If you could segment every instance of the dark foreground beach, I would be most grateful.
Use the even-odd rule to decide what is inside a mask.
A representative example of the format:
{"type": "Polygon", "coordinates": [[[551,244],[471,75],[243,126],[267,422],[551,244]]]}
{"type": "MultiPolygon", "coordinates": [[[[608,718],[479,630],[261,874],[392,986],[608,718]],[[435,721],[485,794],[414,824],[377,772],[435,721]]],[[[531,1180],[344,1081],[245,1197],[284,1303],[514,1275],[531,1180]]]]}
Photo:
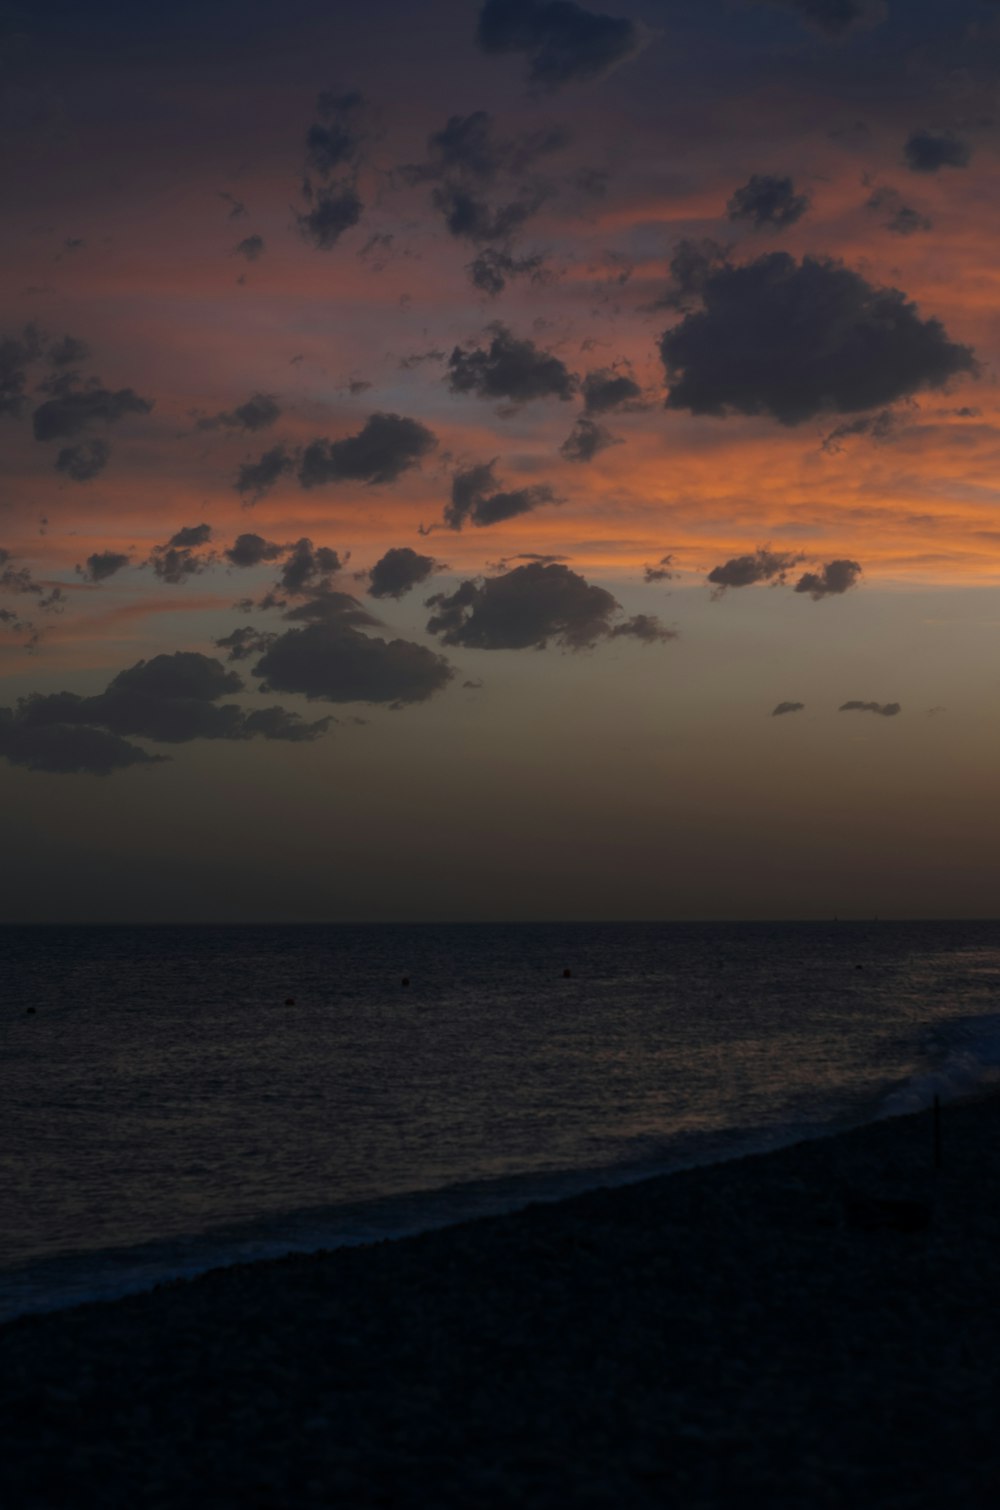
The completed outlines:
{"type": "Polygon", "coordinates": [[[224,1270],[136,1297],[13,1322],[0,1330],[0,1500],[5,1507],[146,1506],[638,1506],[994,1506],[1000,1502],[1000,1098],[944,1108],[942,1169],[934,1172],[929,1112],[772,1153],[395,1242],[224,1270]]]}

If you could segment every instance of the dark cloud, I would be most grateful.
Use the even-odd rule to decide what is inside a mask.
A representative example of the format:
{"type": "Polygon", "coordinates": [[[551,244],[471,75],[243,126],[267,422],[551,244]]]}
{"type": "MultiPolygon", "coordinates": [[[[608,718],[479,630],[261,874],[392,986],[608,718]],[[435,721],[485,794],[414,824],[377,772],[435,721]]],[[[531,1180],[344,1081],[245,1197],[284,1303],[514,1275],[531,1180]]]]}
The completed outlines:
{"type": "Polygon", "coordinates": [[[52,343],[47,350],[46,355],[51,364],[58,367],[69,366],[79,363],[88,359],[91,354],[90,349],[85,341],[67,334],[59,340],[52,343]]]}
{"type": "Polygon", "coordinates": [[[551,487],[545,484],[536,484],[519,489],[507,490],[501,488],[494,471],[495,460],[458,470],[453,476],[450,501],[444,511],[444,523],[449,529],[460,530],[466,522],[479,527],[487,527],[533,511],[539,507],[559,501],[551,487]]]}
{"type": "Polygon", "coordinates": [[[701,295],[711,273],[726,261],[732,248],[709,238],[700,239],[684,238],[674,245],[668,264],[671,277],[671,288],[667,295],[653,307],[658,308],[671,308],[684,310],[690,307],[692,300],[701,295]]]}
{"type": "Polygon", "coordinates": [[[611,631],[611,639],[626,637],[638,639],[642,643],[659,643],[678,638],[678,631],[668,628],[654,615],[640,613],[615,626],[611,631]]]}
{"type": "Polygon", "coordinates": [[[74,436],[95,422],[111,423],[131,414],[147,414],[153,409],[153,401],[141,397],[131,387],[113,391],[102,387],[96,379],[83,385],[74,371],[46,381],[44,388],[55,394],[34,411],[32,422],[35,439],[41,441],[74,436]]]}
{"type": "Polygon", "coordinates": [[[752,174],[746,185],[737,189],[727,203],[728,219],[733,222],[745,221],[755,228],[779,229],[797,223],[809,209],[811,201],[807,194],[796,192],[791,178],[765,174],[752,174]]]}
{"type": "Polygon", "coordinates": [[[643,579],[648,585],[672,580],[677,576],[677,572],[673,569],[674,557],[671,553],[660,558],[659,562],[654,566],[647,565],[644,569],[643,579]]]}
{"type": "Polygon", "coordinates": [[[236,704],[218,702],[226,694],[244,690],[241,678],[214,659],[193,651],[159,655],[117,674],[103,693],[86,698],[67,692],[33,696],[19,701],[13,720],[21,728],[89,726],[117,735],[143,738],[162,743],[181,743],[196,739],[242,740],[257,737],[297,741],[318,737],[330,725],[327,719],[311,725],[277,707],[247,713],[236,704]]]}
{"type": "Polygon", "coordinates": [[[273,632],[260,631],[252,626],[241,626],[213,642],[217,648],[228,651],[227,661],[240,661],[261,653],[273,642],[276,636],[273,632]]]}
{"type": "Polygon", "coordinates": [[[768,0],[772,5],[797,12],[803,19],[831,37],[843,35],[858,23],[873,18],[879,14],[877,0],[768,0]]]}
{"type": "Polygon", "coordinates": [[[256,502],[262,497],[284,476],[294,470],[296,460],[283,445],[277,445],[266,452],[255,462],[242,463],[238,471],[235,486],[237,491],[248,496],[248,502],[256,502]]]}
{"type": "Polygon", "coordinates": [[[87,559],[84,567],[77,566],[76,571],[87,580],[93,583],[104,581],[130,564],[130,558],[125,554],[109,550],[90,555],[87,559]]]}
{"type": "Polygon", "coordinates": [[[345,187],[332,192],[322,192],[315,197],[311,207],[307,212],[297,213],[296,219],[301,235],[321,250],[328,251],[334,247],[342,234],[360,221],[363,211],[363,205],[356,191],[351,187],[345,187]]]}
{"type": "Polygon", "coordinates": [[[359,434],[333,442],[318,439],[305,447],[299,459],[298,478],[303,487],[308,488],[331,482],[358,481],[371,485],[391,482],[426,456],[437,445],[436,436],[420,422],[391,413],[375,413],[370,416],[359,434]]]}
{"type": "Polygon", "coordinates": [[[265,241],[260,235],[254,234],[239,241],[234,249],[234,254],[243,258],[249,262],[256,262],[263,254],[265,250],[265,241]]]}
{"type": "Polygon", "coordinates": [[[532,562],[490,579],[464,581],[452,595],[436,594],[427,600],[427,606],[436,610],[427,624],[428,632],[440,635],[445,644],[480,649],[507,649],[544,648],[551,640],[575,651],[622,633],[646,640],[671,636],[652,617],[643,615],[616,625],[622,607],[609,591],[591,584],[564,565],[532,562]]]}
{"type": "Polygon", "coordinates": [[[424,701],[447,685],[454,673],[447,660],[421,645],[400,639],[387,641],[362,634],[350,624],[334,615],[326,622],[314,622],[282,634],[269,647],[255,668],[255,675],[264,678],[264,690],[303,694],[311,700],[404,704],[424,701]]]}
{"type": "Polygon", "coordinates": [[[929,218],[903,202],[901,195],[893,186],[883,185],[873,190],[865,204],[865,208],[875,213],[883,214],[887,217],[881,222],[884,228],[899,236],[907,236],[922,232],[930,231],[933,227],[933,223],[929,218]]]}
{"type": "Polygon", "coordinates": [[[769,414],[785,425],[796,425],[824,411],[853,412],[874,408],[925,388],[941,388],[954,375],[978,371],[971,349],[952,342],[938,319],[922,319],[914,303],[896,288],[877,288],[837,261],[806,256],[799,264],[788,254],[775,251],[739,268],[727,263],[709,272],[702,290],[703,309],[688,314],[661,338],[660,348],[670,388],[666,406],[699,414],[769,414]]]}
{"type": "Polygon", "coordinates": [[[74,481],[85,482],[95,478],[107,465],[111,456],[111,447],[107,441],[98,437],[81,442],[73,446],[61,448],[56,458],[55,469],[64,473],[74,481]]]}
{"type": "Polygon", "coordinates": [[[581,386],[585,411],[589,415],[606,413],[618,409],[633,410],[641,403],[642,391],[639,385],[629,376],[612,368],[594,370],[585,376],[581,386]]]}
{"type": "Polygon", "coordinates": [[[556,397],[564,401],[569,400],[577,390],[578,380],[558,357],[537,347],[530,339],[517,339],[504,324],[496,323],[487,328],[490,339],[488,347],[454,348],[449,358],[447,380],[452,392],[474,394],[482,398],[506,400],[517,405],[539,398],[556,397]]]}
{"type": "Polygon", "coordinates": [[[434,348],[423,352],[412,353],[400,359],[399,366],[401,370],[411,370],[429,362],[445,361],[447,353],[440,349],[434,348]]]}
{"type": "Polygon", "coordinates": [[[903,149],[906,164],[912,171],[922,173],[934,173],[945,167],[964,168],[970,163],[972,152],[970,144],[948,131],[915,130],[908,138],[903,149]]]}
{"type": "Polygon", "coordinates": [[[26,325],[19,336],[0,338],[0,415],[20,416],[26,402],[25,392],[29,367],[41,355],[42,343],[38,330],[32,325],[26,325]]]}
{"type": "Polygon", "coordinates": [[[862,711],[869,712],[886,717],[898,716],[901,710],[901,705],[897,702],[882,704],[872,701],[850,700],[840,705],[839,711],[862,711]]]}
{"type": "Polygon", "coordinates": [[[496,297],[503,291],[509,279],[528,275],[535,283],[545,279],[545,264],[542,255],[535,255],[518,258],[507,252],[493,248],[487,248],[465,267],[473,285],[489,296],[496,297]]]}
{"type": "Polygon", "coordinates": [[[782,701],[772,711],[771,716],[774,717],[793,713],[803,710],[805,706],[804,703],[795,701],[782,701]]]}
{"type": "Polygon", "coordinates": [[[0,592],[5,592],[15,595],[28,595],[37,599],[37,607],[44,611],[60,613],[65,605],[65,594],[60,587],[47,587],[34,578],[29,568],[23,566],[19,567],[12,565],[12,557],[8,550],[0,548],[0,592]]]}
{"type": "Polygon", "coordinates": [[[321,121],[310,126],[307,135],[307,161],[309,168],[323,178],[329,178],[334,172],[357,167],[365,135],[364,118],[367,103],[363,95],[355,91],[348,92],[324,91],[317,99],[316,109],[321,121]]]}
{"type": "Polygon", "coordinates": [[[842,594],[857,584],[862,571],[860,564],[848,559],[836,559],[822,566],[818,572],[806,572],[794,586],[795,593],[807,593],[817,601],[827,596],[842,594]]]}
{"type": "Polygon", "coordinates": [[[788,572],[803,559],[801,555],[790,553],[774,552],[767,548],[759,548],[755,553],[733,558],[709,571],[707,580],[716,590],[713,596],[718,597],[728,588],[740,588],[763,582],[778,584],[785,582],[788,572]]]}
{"type": "Polygon", "coordinates": [[[154,547],[146,564],[151,565],[157,577],[169,584],[179,585],[190,576],[204,571],[214,558],[213,552],[203,556],[196,554],[211,539],[211,526],[203,523],[197,526],[182,528],[174,534],[166,544],[154,547]]]}
{"type": "Polygon", "coordinates": [[[586,417],[578,417],[569,435],[560,446],[560,454],[568,461],[583,463],[589,463],[597,455],[608,448],[621,443],[607,428],[586,417]]]}
{"type": "Polygon", "coordinates": [[[433,557],[421,555],[408,547],[389,548],[373,567],[370,573],[369,595],[375,598],[399,598],[424,581],[440,568],[433,557]]]}
{"type": "Polygon", "coordinates": [[[871,416],[862,416],[853,420],[844,422],[837,426],[824,437],[820,448],[825,452],[835,454],[844,449],[842,442],[846,439],[868,435],[874,442],[885,442],[893,438],[900,426],[900,418],[894,411],[885,409],[871,416]]]}
{"type": "Polygon", "coordinates": [[[292,546],[282,567],[279,578],[280,589],[292,596],[297,596],[307,591],[315,589],[331,575],[341,570],[343,564],[337,552],[329,547],[316,547],[309,538],[303,537],[292,546]]]}
{"type": "Polygon", "coordinates": [[[247,213],[247,208],[244,202],[243,202],[227,191],[219,191],[218,196],[221,200],[230,206],[228,218],[231,220],[236,220],[244,217],[247,213]]]}
{"type": "Polygon", "coordinates": [[[456,177],[484,184],[492,184],[501,176],[515,177],[521,175],[535,165],[540,158],[565,146],[569,138],[565,130],[558,127],[545,128],[513,138],[502,137],[497,134],[493,117],[487,111],[479,110],[466,115],[450,116],[444,127],[428,137],[426,162],[403,166],[398,173],[410,184],[456,177]]]}
{"type": "Polygon", "coordinates": [[[349,593],[332,590],[327,584],[311,590],[306,601],[285,612],[282,617],[293,622],[342,626],[347,625],[353,628],[381,627],[380,622],[349,593]]]}
{"type": "Polygon", "coordinates": [[[202,430],[212,430],[222,428],[239,429],[249,432],[256,432],[269,427],[277,421],[282,412],[273,395],[260,392],[254,394],[244,403],[229,411],[221,411],[213,415],[205,416],[198,420],[197,427],[202,430]]]}
{"type": "Polygon", "coordinates": [[[480,13],[476,35],[479,46],[489,54],[524,53],[528,60],[528,82],[551,90],[568,83],[600,78],[639,53],[647,37],[637,24],[627,19],[592,12],[569,0],[487,0],[480,13]]]}
{"type": "Polygon", "coordinates": [[[131,766],[161,763],[165,757],[152,755],[118,736],[98,728],[60,724],[36,725],[26,724],[12,711],[3,707],[0,711],[0,755],[12,764],[36,772],[59,774],[90,774],[104,776],[131,766]]]}
{"type": "Polygon", "coordinates": [[[460,184],[446,183],[435,188],[432,195],[433,204],[443,215],[447,229],[452,236],[478,243],[509,240],[539,208],[543,197],[540,190],[527,190],[519,197],[502,204],[492,204],[480,195],[460,184]]]}
{"type": "Polygon", "coordinates": [[[241,568],[249,568],[279,559],[284,553],[287,547],[269,541],[257,534],[249,532],[238,535],[232,546],[222,553],[231,564],[241,568]]]}

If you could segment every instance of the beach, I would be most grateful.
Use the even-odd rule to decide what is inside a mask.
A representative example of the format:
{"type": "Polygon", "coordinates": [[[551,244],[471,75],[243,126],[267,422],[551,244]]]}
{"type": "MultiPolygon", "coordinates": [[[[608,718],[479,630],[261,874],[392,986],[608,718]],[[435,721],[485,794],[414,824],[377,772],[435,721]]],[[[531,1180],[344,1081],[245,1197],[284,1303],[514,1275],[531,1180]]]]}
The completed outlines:
{"type": "Polygon", "coordinates": [[[137,1296],[16,1320],[0,1329],[0,1502],[11,1507],[122,1506],[609,1506],[988,1506],[1000,1498],[1000,1097],[945,1106],[939,1169],[928,1111],[780,1150],[395,1241],[225,1269],[137,1296]]]}

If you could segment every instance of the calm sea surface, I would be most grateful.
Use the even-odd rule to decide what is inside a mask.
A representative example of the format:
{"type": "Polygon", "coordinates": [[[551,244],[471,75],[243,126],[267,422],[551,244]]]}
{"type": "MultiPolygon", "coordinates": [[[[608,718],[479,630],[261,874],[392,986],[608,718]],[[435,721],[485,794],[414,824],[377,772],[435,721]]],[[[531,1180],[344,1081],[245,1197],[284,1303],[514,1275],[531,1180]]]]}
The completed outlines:
{"type": "Polygon", "coordinates": [[[832,923],[806,924],[0,928],[0,1317],[119,1293],[223,1263],[400,1234],[577,1190],[773,1146],[975,1091],[1000,1075],[1000,923],[832,923]]]}

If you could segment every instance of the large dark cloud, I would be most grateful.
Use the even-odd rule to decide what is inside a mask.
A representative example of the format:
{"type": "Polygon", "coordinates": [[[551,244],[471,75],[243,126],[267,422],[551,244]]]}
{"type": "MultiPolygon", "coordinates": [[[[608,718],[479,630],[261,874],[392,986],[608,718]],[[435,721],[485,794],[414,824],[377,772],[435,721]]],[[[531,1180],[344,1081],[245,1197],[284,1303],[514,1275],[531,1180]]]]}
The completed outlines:
{"type": "Polygon", "coordinates": [[[708,272],[702,290],[703,309],[689,313],[661,338],[660,348],[670,388],[666,405],[698,414],[769,414],[785,425],[795,425],[826,411],[855,412],[878,407],[925,388],[941,388],[955,375],[978,371],[971,349],[951,341],[939,320],[921,318],[915,304],[896,288],[878,288],[835,260],[807,256],[799,263],[786,253],[774,252],[741,267],[726,263],[708,272]]]}
{"type": "Polygon", "coordinates": [[[444,511],[444,522],[450,529],[459,530],[467,523],[481,527],[487,527],[533,511],[541,506],[559,501],[549,484],[536,484],[517,489],[505,489],[500,486],[494,470],[496,464],[495,460],[456,471],[452,479],[451,498],[444,511]]]}
{"type": "Polygon", "coordinates": [[[605,427],[586,417],[578,417],[569,435],[560,446],[560,453],[566,460],[581,463],[589,463],[601,452],[621,442],[605,427]]]}
{"type": "Polygon", "coordinates": [[[316,440],[303,449],[299,463],[298,478],[303,487],[308,488],[331,482],[358,481],[370,484],[381,484],[393,481],[434,449],[438,442],[432,432],[420,422],[392,413],[376,413],[371,415],[359,433],[338,441],[316,440]]]}
{"type": "Polygon", "coordinates": [[[752,174],[747,184],[737,189],[727,203],[728,219],[733,222],[747,222],[755,228],[780,229],[799,221],[811,206],[808,194],[796,192],[792,178],[763,174],[752,174]]]}
{"type": "Polygon", "coordinates": [[[256,502],[268,492],[281,478],[294,470],[296,458],[280,443],[262,454],[257,461],[242,463],[238,470],[235,486],[238,492],[246,496],[249,503],[256,502]]]}
{"type": "Polygon", "coordinates": [[[904,144],[904,158],[911,171],[922,173],[934,173],[944,167],[963,168],[969,165],[972,153],[970,144],[948,131],[917,130],[913,132],[904,144]]]}
{"type": "Polygon", "coordinates": [[[494,54],[517,52],[527,55],[529,83],[552,90],[568,83],[602,77],[638,53],[646,40],[643,30],[629,19],[591,12],[570,0],[487,0],[480,13],[476,38],[483,51],[494,54]]]}
{"type": "Polygon", "coordinates": [[[82,482],[90,481],[104,470],[111,458],[111,448],[108,442],[100,437],[94,437],[72,446],[61,448],[57,456],[55,464],[56,470],[63,472],[73,481],[82,482]]]}
{"type": "Polygon", "coordinates": [[[440,567],[433,557],[422,555],[407,546],[388,549],[370,570],[368,594],[375,598],[391,598],[398,599],[431,576],[440,567]]]}
{"type": "Polygon", "coordinates": [[[463,581],[453,594],[436,594],[426,601],[435,611],[428,623],[428,632],[440,635],[445,644],[480,649],[507,649],[544,648],[551,641],[577,651],[618,635],[631,635],[645,641],[675,637],[651,616],[644,615],[616,624],[622,607],[609,591],[592,584],[564,565],[530,562],[491,579],[463,581]]]}
{"type": "Polygon", "coordinates": [[[224,695],[243,690],[241,678],[214,659],[193,651],[158,655],[120,672],[102,693],[87,698],[68,692],[32,696],[21,700],[9,719],[16,730],[67,729],[83,726],[119,736],[138,737],[161,743],[176,744],[198,739],[245,740],[256,736],[297,742],[318,737],[329,727],[329,719],[310,724],[280,708],[259,709],[249,714],[236,704],[219,702],[224,695]]]}
{"type": "Polygon", "coordinates": [[[129,565],[130,557],[125,554],[109,550],[92,554],[86,560],[85,566],[76,568],[79,574],[92,583],[97,583],[107,579],[129,565]]]}
{"type": "Polygon", "coordinates": [[[131,414],[147,414],[153,409],[153,401],[142,397],[129,387],[113,391],[103,387],[96,381],[82,384],[76,373],[66,373],[45,386],[54,394],[34,411],[32,421],[34,437],[39,441],[73,437],[95,422],[111,423],[131,414]]]}
{"type": "Polygon", "coordinates": [[[337,614],[325,622],[313,622],[280,635],[268,648],[255,668],[255,675],[264,678],[264,690],[302,694],[313,701],[381,703],[400,705],[424,701],[447,685],[454,673],[447,660],[424,646],[400,639],[382,640],[361,633],[337,614]]]}
{"type": "Polygon", "coordinates": [[[247,401],[229,411],[220,411],[213,415],[204,416],[198,420],[197,427],[202,430],[212,430],[221,428],[238,429],[250,432],[256,432],[269,427],[277,421],[282,411],[273,395],[260,392],[253,394],[247,401]]]}
{"type": "Polygon", "coordinates": [[[577,379],[558,357],[537,347],[530,339],[517,339],[504,324],[496,323],[488,327],[489,343],[487,347],[453,348],[448,363],[448,385],[454,393],[473,394],[482,398],[505,400],[517,405],[539,398],[556,397],[564,401],[571,399],[577,389],[577,379]]]}
{"type": "Polygon", "coordinates": [[[901,710],[901,705],[896,702],[882,704],[872,701],[850,700],[840,705],[839,711],[860,711],[869,712],[886,717],[898,716],[901,710]]]}
{"type": "Polygon", "coordinates": [[[862,571],[860,564],[848,559],[836,559],[822,566],[818,572],[806,572],[795,585],[794,592],[799,593],[807,593],[815,600],[819,600],[827,596],[843,594],[856,585],[862,571]]]}
{"type": "Polygon", "coordinates": [[[287,547],[267,540],[263,537],[253,532],[239,534],[232,546],[223,551],[224,557],[232,564],[241,568],[251,568],[263,563],[278,560],[285,552],[287,547]]]}
{"type": "Polygon", "coordinates": [[[756,552],[731,559],[712,569],[706,579],[716,589],[714,596],[719,597],[726,589],[745,587],[763,582],[784,583],[790,570],[803,559],[795,553],[774,552],[767,548],[759,548],[756,552]]]}

